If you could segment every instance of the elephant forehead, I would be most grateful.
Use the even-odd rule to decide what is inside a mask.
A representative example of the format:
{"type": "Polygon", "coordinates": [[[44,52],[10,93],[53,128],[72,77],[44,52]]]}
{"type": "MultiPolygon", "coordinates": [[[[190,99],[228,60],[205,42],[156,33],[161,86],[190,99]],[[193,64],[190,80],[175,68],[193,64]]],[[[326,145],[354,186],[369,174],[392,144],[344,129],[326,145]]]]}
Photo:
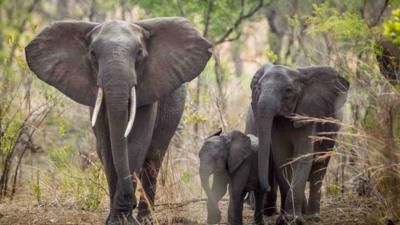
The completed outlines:
{"type": "Polygon", "coordinates": [[[226,143],[222,138],[218,137],[212,137],[205,141],[200,151],[200,156],[204,154],[208,154],[215,155],[222,151],[221,150],[225,148],[226,144],[226,143]]]}
{"type": "Polygon", "coordinates": [[[111,21],[103,24],[100,29],[99,33],[99,37],[109,41],[122,42],[139,41],[142,37],[142,33],[140,28],[136,25],[130,24],[126,22],[122,21],[111,21]]]}
{"type": "Polygon", "coordinates": [[[208,140],[204,143],[203,147],[206,148],[215,147],[219,147],[223,145],[222,141],[220,140],[208,140]]]}
{"type": "Polygon", "coordinates": [[[260,82],[292,82],[293,78],[293,77],[289,75],[286,71],[278,70],[269,70],[260,80],[260,82]]]}

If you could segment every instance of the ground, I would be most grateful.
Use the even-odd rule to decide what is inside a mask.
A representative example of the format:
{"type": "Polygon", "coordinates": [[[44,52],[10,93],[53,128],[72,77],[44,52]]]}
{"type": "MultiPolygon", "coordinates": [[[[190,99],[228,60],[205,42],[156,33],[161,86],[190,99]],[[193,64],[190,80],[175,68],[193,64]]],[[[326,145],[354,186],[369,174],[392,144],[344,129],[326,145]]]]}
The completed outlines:
{"type": "MultiPolygon", "coordinates": [[[[106,204],[94,211],[90,211],[78,209],[72,205],[68,206],[61,206],[55,203],[54,204],[40,205],[27,202],[25,198],[20,198],[16,197],[13,201],[9,200],[0,204],[0,225],[73,225],[77,224],[82,225],[94,225],[103,224],[107,215],[107,209],[106,204]]],[[[362,225],[391,224],[385,220],[383,215],[384,209],[378,204],[376,199],[372,197],[360,197],[353,194],[343,194],[322,199],[322,208],[321,212],[322,220],[318,222],[308,222],[307,225],[362,225]]],[[[174,204],[160,204],[156,206],[154,215],[156,219],[154,224],[159,225],[168,225],[172,224],[189,225],[206,225],[206,205],[205,199],[195,199],[190,201],[174,204]]],[[[244,224],[251,224],[252,215],[252,211],[246,206],[244,214],[244,224]]],[[[223,217],[222,224],[226,224],[226,211],[228,200],[223,200],[220,204],[223,217]]],[[[272,224],[276,216],[272,218],[265,218],[266,224],[272,224]]]]}

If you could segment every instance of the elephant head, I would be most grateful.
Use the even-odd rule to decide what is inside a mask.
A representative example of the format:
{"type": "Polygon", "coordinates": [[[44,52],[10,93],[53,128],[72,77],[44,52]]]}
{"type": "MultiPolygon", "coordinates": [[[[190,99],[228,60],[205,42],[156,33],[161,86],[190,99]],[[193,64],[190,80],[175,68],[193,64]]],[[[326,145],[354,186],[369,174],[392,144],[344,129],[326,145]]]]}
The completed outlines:
{"type": "Polygon", "coordinates": [[[75,101],[87,106],[94,107],[92,118],[92,126],[96,126],[96,120],[100,110],[106,119],[100,122],[108,124],[113,160],[118,177],[124,177],[124,193],[133,193],[128,163],[127,148],[127,138],[132,128],[137,107],[150,104],[169,94],[186,82],[190,81],[199,75],[204,68],[211,55],[211,44],[198,33],[195,29],[186,19],[177,17],[144,20],[133,23],[122,21],[112,21],[101,23],[96,23],[80,21],[70,21],[56,22],[42,30],[25,48],[26,58],[28,65],[38,78],[51,85],[75,101]]]}
{"type": "MultiPolygon", "coordinates": [[[[201,37],[198,33],[186,19],[177,17],[144,20],[134,23],[130,23],[122,21],[113,21],[102,23],[95,23],[79,21],[57,22],[47,27],[29,43],[25,50],[27,62],[30,68],[40,79],[53,86],[72,99],[79,103],[96,108],[92,117],[92,125],[95,125],[97,114],[100,109],[103,99],[103,91],[105,103],[114,107],[108,107],[121,115],[118,119],[124,123],[125,132],[125,136],[128,135],[134,119],[136,108],[156,101],[163,96],[170,93],[182,84],[195,78],[204,68],[210,56],[210,43],[201,37]],[[131,104],[129,122],[123,118],[128,111],[129,99],[131,104]]],[[[109,121],[113,126],[117,121],[109,121]]]]}
{"type": "MultiPolygon", "coordinates": [[[[297,115],[320,118],[329,117],[334,117],[338,109],[344,104],[349,86],[348,81],[332,68],[328,66],[316,66],[300,68],[296,70],[284,66],[276,65],[263,65],[256,73],[251,83],[252,95],[252,107],[256,120],[260,148],[258,158],[259,176],[261,185],[265,190],[269,190],[268,175],[269,161],[270,155],[271,133],[274,118],[281,117],[287,117],[297,115]]],[[[304,126],[306,123],[298,121],[293,121],[293,126],[296,127],[304,126]]]]}
{"type": "Polygon", "coordinates": [[[208,198],[207,207],[208,215],[207,222],[211,224],[219,223],[221,218],[218,206],[218,202],[225,194],[227,189],[227,185],[230,179],[230,175],[234,173],[248,156],[252,153],[252,145],[249,137],[237,130],[231,130],[225,135],[221,135],[222,129],[206,139],[199,153],[200,161],[200,177],[202,186],[208,198]],[[209,179],[212,174],[213,176],[212,188],[210,188],[209,179]]]}

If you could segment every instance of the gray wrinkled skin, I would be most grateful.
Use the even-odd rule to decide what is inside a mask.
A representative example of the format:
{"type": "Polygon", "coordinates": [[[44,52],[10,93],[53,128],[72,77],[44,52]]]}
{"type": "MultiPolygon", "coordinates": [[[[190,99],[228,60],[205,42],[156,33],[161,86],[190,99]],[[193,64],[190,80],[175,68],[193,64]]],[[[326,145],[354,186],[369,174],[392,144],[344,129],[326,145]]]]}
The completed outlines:
{"type": "Polygon", "coordinates": [[[92,115],[98,89],[102,88],[104,95],[96,123],[93,129],[96,137],[97,152],[103,164],[108,183],[110,200],[110,213],[106,221],[107,225],[138,224],[138,220],[142,220],[149,215],[149,207],[142,198],[139,202],[139,214],[137,219],[131,214],[137,203],[135,193],[136,185],[135,174],[139,177],[151,205],[153,205],[156,188],[156,180],[165,152],[182,116],[186,92],[182,85],[198,76],[204,68],[210,56],[210,43],[199,35],[190,23],[185,18],[171,17],[139,21],[133,24],[122,21],[111,21],[103,23],[94,23],[79,21],[63,21],[53,23],[38,34],[25,49],[28,66],[38,78],[51,85],[75,101],[89,107],[92,115]],[[132,130],[125,139],[124,134],[128,122],[130,103],[131,105],[130,92],[132,87],[136,88],[137,98],[136,116],[132,130]]]}
{"type": "Polygon", "coordinates": [[[251,191],[255,193],[256,199],[255,203],[254,220],[254,224],[263,224],[263,201],[262,196],[263,196],[257,174],[257,153],[258,139],[252,135],[248,136],[237,130],[230,130],[227,134],[221,135],[221,131],[207,138],[202,146],[199,154],[200,160],[200,176],[202,186],[206,193],[208,198],[207,205],[207,223],[212,224],[220,223],[221,218],[221,214],[217,204],[225,194],[229,183],[229,194],[230,198],[228,212],[228,222],[232,225],[241,225],[243,222],[242,214],[245,195],[251,191]],[[213,184],[210,189],[209,178],[213,174],[213,184]]]}
{"type": "MultiPolygon", "coordinates": [[[[281,196],[283,214],[278,219],[277,224],[284,224],[288,222],[303,223],[305,218],[319,218],[320,208],[321,186],[329,160],[329,156],[319,161],[314,160],[313,153],[323,153],[330,150],[334,147],[334,141],[324,140],[313,143],[309,137],[314,136],[321,132],[335,132],[339,130],[339,125],[328,123],[319,123],[311,121],[300,121],[291,117],[297,115],[316,118],[324,118],[328,117],[340,119],[339,112],[345,101],[347,92],[349,86],[348,82],[329,66],[317,66],[301,68],[296,70],[283,66],[264,65],[257,72],[253,78],[251,85],[252,93],[252,102],[247,117],[246,132],[251,133],[259,137],[259,154],[258,160],[260,183],[264,190],[271,188],[271,174],[275,177],[279,185],[281,196]],[[305,187],[308,180],[310,184],[310,194],[308,204],[305,197],[305,187]],[[273,164],[274,173],[271,173],[271,161],[273,164]]],[[[325,135],[334,140],[336,134],[325,135]]]]}

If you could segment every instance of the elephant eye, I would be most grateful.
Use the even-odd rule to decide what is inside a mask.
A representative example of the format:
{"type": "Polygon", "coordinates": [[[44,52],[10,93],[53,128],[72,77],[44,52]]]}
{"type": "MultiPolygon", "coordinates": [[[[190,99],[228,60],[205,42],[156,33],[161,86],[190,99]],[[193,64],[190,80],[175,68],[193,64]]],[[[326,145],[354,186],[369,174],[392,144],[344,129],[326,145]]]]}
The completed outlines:
{"type": "Polygon", "coordinates": [[[292,94],[294,91],[294,89],[290,87],[289,87],[285,89],[285,93],[288,94],[292,94]]]}
{"type": "Polygon", "coordinates": [[[95,52],[92,50],[90,50],[90,52],[91,56],[95,58],[96,56],[95,52]]]}
{"type": "Polygon", "coordinates": [[[137,52],[137,57],[142,57],[143,55],[143,50],[141,49],[140,48],[137,52]]]}

